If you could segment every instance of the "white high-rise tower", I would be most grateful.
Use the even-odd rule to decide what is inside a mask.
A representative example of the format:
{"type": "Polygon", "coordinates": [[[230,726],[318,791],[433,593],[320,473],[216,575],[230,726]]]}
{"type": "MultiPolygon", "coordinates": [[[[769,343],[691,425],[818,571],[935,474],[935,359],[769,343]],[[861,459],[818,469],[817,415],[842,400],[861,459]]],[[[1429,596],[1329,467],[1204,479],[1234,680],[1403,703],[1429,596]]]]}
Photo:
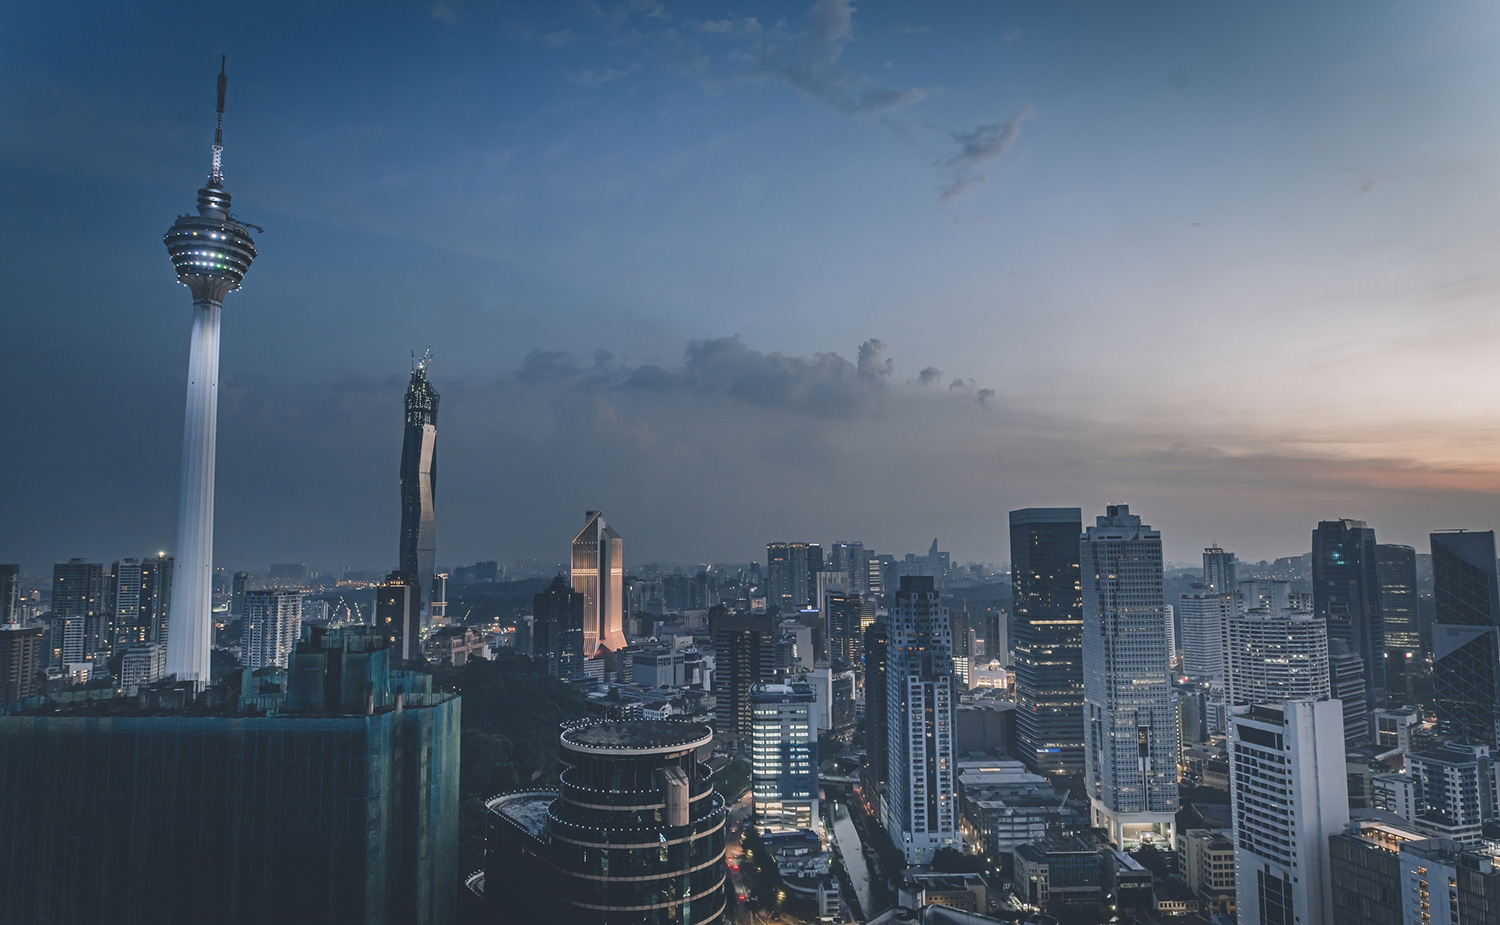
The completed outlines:
{"type": "Polygon", "coordinates": [[[198,193],[197,215],[181,215],[163,238],[180,281],[190,289],[194,300],[182,461],[178,535],[165,671],[179,680],[205,685],[210,679],[212,561],[217,399],[221,308],[225,294],[238,288],[257,253],[246,225],[231,216],[229,195],[221,183],[222,118],[227,80],[222,65],[218,81],[218,115],[209,181],[198,193]]]}

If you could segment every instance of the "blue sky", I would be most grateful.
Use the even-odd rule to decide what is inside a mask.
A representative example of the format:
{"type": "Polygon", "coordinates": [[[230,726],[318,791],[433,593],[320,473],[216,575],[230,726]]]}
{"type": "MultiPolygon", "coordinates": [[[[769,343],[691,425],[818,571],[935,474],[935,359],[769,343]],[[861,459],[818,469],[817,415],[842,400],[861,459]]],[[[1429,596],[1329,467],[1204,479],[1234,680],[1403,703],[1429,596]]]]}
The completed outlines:
{"type": "Polygon", "coordinates": [[[225,174],[239,214],[264,227],[257,265],[224,310],[218,559],[239,567],[289,559],[382,566],[394,557],[400,397],[411,351],[432,345],[442,394],[439,559],[556,557],[585,508],[602,507],[628,538],[634,562],[744,559],[771,538],[860,539],[884,551],[921,550],[935,533],[960,559],[1004,560],[1003,513],[1012,506],[1128,502],[1164,533],[1169,556],[1186,559],[1212,540],[1252,558],[1301,552],[1318,517],[1365,517],[1385,540],[1424,546],[1429,528],[1490,526],[1496,506],[1496,320],[1500,12],[1482,3],[632,3],[446,3],[190,5],[8,4],[0,13],[0,307],[0,385],[20,397],[0,471],[0,558],[39,569],[59,557],[132,555],[172,544],[189,308],[158,242],[206,174],[216,56],[230,55],[225,174]]]}

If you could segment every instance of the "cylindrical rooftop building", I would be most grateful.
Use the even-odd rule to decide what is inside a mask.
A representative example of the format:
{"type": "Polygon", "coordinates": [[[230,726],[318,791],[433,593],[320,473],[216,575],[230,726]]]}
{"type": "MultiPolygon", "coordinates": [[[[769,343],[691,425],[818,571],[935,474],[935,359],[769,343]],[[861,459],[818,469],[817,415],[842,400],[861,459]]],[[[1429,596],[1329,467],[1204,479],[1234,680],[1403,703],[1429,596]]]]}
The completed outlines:
{"type": "Polygon", "coordinates": [[[484,899],[487,921],[528,920],[571,925],[697,925],[721,922],[725,911],[725,804],[712,785],[710,772],[697,753],[712,743],[712,730],[704,724],[656,720],[587,723],[566,727],[559,738],[564,768],[559,792],[534,791],[496,797],[488,802],[485,873],[469,885],[484,899]]]}

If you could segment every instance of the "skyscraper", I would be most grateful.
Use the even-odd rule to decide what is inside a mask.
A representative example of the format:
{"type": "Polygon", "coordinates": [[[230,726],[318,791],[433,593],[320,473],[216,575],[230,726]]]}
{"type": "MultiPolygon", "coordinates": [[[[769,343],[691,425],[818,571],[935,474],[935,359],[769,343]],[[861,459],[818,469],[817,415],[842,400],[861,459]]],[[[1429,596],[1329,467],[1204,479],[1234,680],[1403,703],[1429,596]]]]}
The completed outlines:
{"type": "Polygon", "coordinates": [[[425,375],[431,357],[429,352],[414,364],[405,400],[405,425],[400,475],[402,512],[398,570],[404,572],[417,588],[415,602],[423,629],[427,628],[430,617],[431,588],[435,571],[435,498],[437,474],[436,431],[439,396],[425,375]]]}
{"type": "Polygon", "coordinates": [[[879,790],[887,782],[888,766],[887,750],[889,742],[887,698],[888,694],[887,665],[889,637],[887,624],[878,620],[865,629],[863,655],[867,727],[866,732],[867,755],[866,759],[874,784],[873,790],[879,790]]]}
{"type": "Polygon", "coordinates": [[[1365,697],[1367,708],[1372,710],[1385,706],[1385,645],[1375,531],[1361,520],[1320,521],[1312,536],[1312,575],[1314,614],[1327,620],[1330,640],[1342,640],[1360,657],[1365,669],[1365,697]]]}
{"type": "MultiPolygon", "coordinates": [[[[301,636],[303,596],[300,591],[279,589],[253,591],[246,594],[243,633],[243,664],[250,670],[273,666],[285,668],[294,645],[301,636]]],[[[377,603],[380,599],[382,586],[377,592],[377,603]]]]}
{"type": "Polygon", "coordinates": [[[1086,785],[1096,826],[1108,830],[1111,840],[1123,847],[1149,841],[1173,845],[1178,798],[1178,733],[1170,683],[1163,592],[1162,536],[1130,512],[1128,505],[1111,505],[1081,539],[1085,713],[1086,785]]]}
{"type": "Polygon", "coordinates": [[[818,544],[797,542],[787,543],[767,543],[767,606],[776,606],[789,615],[809,605],[822,606],[814,600],[817,591],[815,576],[823,567],[822,547],[818,544]]]}
{"type": "Polygon", "coordinates": [[[1430,534],[1434,585],[1434,620],[1432,629],[1434,694],[1440,734],[1471,744],[1496,745],[1496,723],[1500,721],[1500,583],[1497,579],[1496,552],[1493,531],[1471,532],[1438,532],[1430,534]]]}
{"type": "Polygon", "coordinates": [[[753,685],[771,679],[774,673],[774,627],[769,615],[723,615],[715,621],[713,636],[715,652],[716,730],[720,737],[732,741],[750,735],[752,719],[750,696],[753,685]]]}
{"type": "Polygon", "coordinates": [[[1222,671],[1226,702],[1232,706],[1274,704],[1293,699],[1328,700],[1331,691],[1330,658],[1326,623],[1311,614],[1257,609],[1230,615],[1225,624],[1222,671]]]}
{"type": "MultiPolygon", "coordinates": [[[[392,661],[398,663],[417,659],[420,654],[420,617],[418,609],[420,594],[420,584],[406,573],[395,571],[376,587],[375,623],[386,642],[392,661]]],[[[250,597],[258,592],[248,592],[246,596],[247,613],[250,605],[250,597]]]]}
{"type": "Polygon", "coordinates": [[[140,625],[146,628],[146,642],[166,645],[169,640],[170,618],[174,584],[174,557],[161,554],[141,561],[141,608],[140,625]]]}
{"type": "Polygon", "coordinates": [[[37,695],[42,692],[42,641],[43,629],[39,626],[23,626],[15,622],[0,623],[0,706],[37,695]]]}
{"type": "Polygon", "coordinates": [[[821,832],[822,825],[818,807],[818,731],[814,715],[816,708],[814,694],[803,679],[790,683],[760,683],[753,686],[749,697],[752,717],[751,750],[751,780],[755,818],[764,831],[779,832],[800,829],[821,832]]]}
{"type": "Polygon", "coordinates": [[[1347,784],[1341,705],[1336,701],[1295,700],[1272,706],[1236,707],[1232,712],[1228,741],[1236,878],[1236,901],[1239,925],[1334,925],[1331,919],[1330,837],[1343,831],[1349,820],[1347,784]]]}
{"type": "Polygon", "coordinates": [[[0,564],[0,626],[19,622],[20,582],[19,564],[0,564]]]}
{"type": "Polygon", "coordinates": [[[627,646],[623,631],[623,545],[621,537],[604,519],[601,511],[586,511],[586,524],[572,542],[572,588],[584,596],[583,653],[585,659],[593,658],[600,648],[617,651],[627,646]]]}
{"type": "Polygon", "coordinates": [[[862,650],[863,638],[862,616],[863,601],[860,595],[830,593],[825,600],[829,658],[853,665],[858,662],[862,650]]]}
{"type": "Polygon", "coordinates": [[[1410,687],[1411,677],[1422,655],[1415,550],[1409,546],[1380,543],[1377,547],[1377,574],[1380,587],[1380,602],[1384,631],[1388,695],[1393,702],[1414,703],[1410,687]]]}
{"type": "Polygon", "coordinates": [[[114,642],[122,651],[132,646],[144,645],[148,642],[149,626],[142,621],[142,565],[138,559],[128,558],[114,563],[112,570],[115,587],[114,596],[114,642]]]}
{"type": "Polygon", "coordinates": [[[1233,553],[1227,552],[1215,545],[1204,549],[1203,558],[1204,585],[1207,590],[1223,594],[1234,594],[1237,588],[1236,571],[1236,560],[1233,553]]]}
{"type": "Polygon", "coordinates": [[[890,637],[887,655],[887,741],[888,783],[885,826],[909,864],[929,864],[936,849],[958,847],[954,711],[956,703],[949,610],[940,603],[933,576],[903,576],[889,615],[890,637]]]}
{"type": "Polygon", "coordinates": [[[1077,508],[1029,508],[1009,512],[1013,603],[1010,631],[1016,687],[1016,719],[1017,757],[1036,773],[1047,775],[1082,775],[1084,767],[1084,683],[1082,663],[1082,603],[1080,587],[1080,558],[1081,511],[1077,508]]]}

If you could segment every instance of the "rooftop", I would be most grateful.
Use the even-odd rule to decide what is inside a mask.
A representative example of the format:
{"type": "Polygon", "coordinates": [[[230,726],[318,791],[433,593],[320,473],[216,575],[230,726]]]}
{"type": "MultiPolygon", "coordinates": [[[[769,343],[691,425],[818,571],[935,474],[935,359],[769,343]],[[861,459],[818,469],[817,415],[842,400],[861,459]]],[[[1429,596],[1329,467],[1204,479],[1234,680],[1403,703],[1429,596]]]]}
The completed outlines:
{"type": "Polygon", "coordinates": [[[705,724],[667,720],[629,720],[623,721],[591,723],[568,728],[560,735],[563,745],[578,751],[598,753],[623,752],[665,752],[699,747],[712,741],[712,730],[705,724]]]}

